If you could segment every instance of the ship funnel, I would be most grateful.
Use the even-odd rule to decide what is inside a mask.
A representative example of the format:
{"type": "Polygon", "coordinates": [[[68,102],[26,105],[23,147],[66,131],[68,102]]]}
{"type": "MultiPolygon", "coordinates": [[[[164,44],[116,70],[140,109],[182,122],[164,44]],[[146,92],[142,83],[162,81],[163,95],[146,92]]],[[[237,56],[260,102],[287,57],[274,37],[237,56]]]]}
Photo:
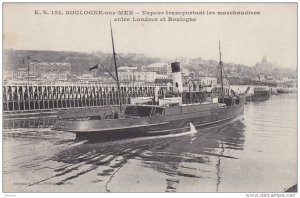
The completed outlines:
{"type": "Polygon", "coordinates": [[[173,87],[173,91],[176,92],[181,92],[179,93],[183,92],[182,77],[181,71],[180,68],[180,62],[173,62],[172,64],[171,62],[172,73],[173,87]]]}

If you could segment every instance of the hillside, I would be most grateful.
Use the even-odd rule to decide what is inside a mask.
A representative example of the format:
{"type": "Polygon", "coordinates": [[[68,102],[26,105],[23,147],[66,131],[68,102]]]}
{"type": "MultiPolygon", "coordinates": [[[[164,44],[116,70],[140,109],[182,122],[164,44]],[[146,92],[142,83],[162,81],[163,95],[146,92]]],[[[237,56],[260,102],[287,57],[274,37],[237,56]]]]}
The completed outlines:
{"type": "MultiPolygon", "coordinates": [[[[58,51],[44,51],[22,50],[4,50],[3,53],[4,63],[3,67],[5,71],[10,71],[15,70],[20,67],[26,67],[29,61],[44,62],[67,62],[71,64],[71,73],[77,75],[88,73],[88,69],[97,64],[100,60],[108,70],[113,71],[113,61],[111,53],[104,53],[100,51],[89,53],[58,51]]],[[[218,65],[218,61],[212,60],[205,60],[200,57],[192,59],[193,58],[186,58],[180,57],[175,59],[176,61],[180,61],[183,68],[196,73],[197,75],[208,76],[216,76],[218,65]]],[[[244,83],[255,79],[256,75],[265,71],[261,68],[257,67],[251,67],[241,64],[227,63],[223,63],[226,75],[229,79],[233,79],[235,82],[243,81],[244,83]]],[[[170,62],[175,60],[166,60],[160,58],[148,57],[142,54],[130,53],[126,54],[117,54],[117,66],[136,66],[149,65],[158,62],[170,62]]],[[[295,70],[284,68],[273,68],[265,75],[279,76],[283,76],[291,78],[297,78],[297,73],[295,70]]],[[[104,70],[100,67],[98,71],[98,75],[102,74],[104,70]]]]}
{"type": "MultiPolygon", "coordinates": [[[[15,70],[20,67],[27,67],[28,61],[45,62],[67,62],[71,64],[71,72],[74,74],[80,74],[87,73],[89,68],[95,65],[100,61],[107,69],[111,71],[113,67],[112,54],[110,53],[95,52],[91,53],[70,52],[60,51],[44,51],[22,50],[4,50],[3,53],[4,62],[3,67],[5,71],[10,71],[15,70]]],[[[118,66],[128,65],[129,66],[148,65],[160,61],[160,58],[154,58],[146,57],[141,54],[118,54],[117,57],[118,66]]],[[[99,72],[104,71],[100,67],[99,72]]]]}

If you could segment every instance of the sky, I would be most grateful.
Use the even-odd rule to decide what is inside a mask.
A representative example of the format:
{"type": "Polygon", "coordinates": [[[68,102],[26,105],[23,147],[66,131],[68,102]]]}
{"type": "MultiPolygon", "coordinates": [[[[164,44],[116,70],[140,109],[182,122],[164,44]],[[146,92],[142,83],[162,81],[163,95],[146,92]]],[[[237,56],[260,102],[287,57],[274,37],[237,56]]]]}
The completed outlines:
{"type": "MultiPolygon", "coordinates": [[[[222,58],[224,62],[229,62],[251,66],[260,61],[265,54],[268,60],[277,66],[293,69],[297,68],[297,3],[174,3],[170,4],[166,3],[79,3],[75,4],[69,3],[21,3],[17,4],[5,3],[3,7],[3,33],[4,37],[3,44],[4,49],[43,50],[88,52],[96,51],[112,52],[109,22],[112,21],[116,53],[142,53],[148,56],[171,59],[175,61],[179,57],[201,57],[205,59],[218,59],[218,43],[221,39],[222,58]],[[197,19],[192,22],[173,22],[168,21],[148,22],[133,22],[132,18],[143,18],[152,16],[142,15],[143,11],[153,12],[178,11],[190,11],[205,12],[205,15],[183,16],[197,19]],[[92,11],[90,10],[115,12],[122,11],[133,11],[134,15],[127,16],[115,15],[66,15],[66,11],[92,11]],[[260,15],[228,15],[224,16],[217,15],[217,11],[259,11],[260,15]],[[50,14],[46,15],[34,14],[37,9],[41,13],[44,9],[50,14]],[[128,17],[132,21],[113,21],[122,17],[128,17]],[[64,15],[52,15],[51,11],[61,11],[64,15]],[[215,15],[208,15],[206,11],[215,12],[215,15]]],[[[158,19],[169,16],[159,14],[158,19]]],[[[177,18],[181,16],[172,16],[177,18]]]]}

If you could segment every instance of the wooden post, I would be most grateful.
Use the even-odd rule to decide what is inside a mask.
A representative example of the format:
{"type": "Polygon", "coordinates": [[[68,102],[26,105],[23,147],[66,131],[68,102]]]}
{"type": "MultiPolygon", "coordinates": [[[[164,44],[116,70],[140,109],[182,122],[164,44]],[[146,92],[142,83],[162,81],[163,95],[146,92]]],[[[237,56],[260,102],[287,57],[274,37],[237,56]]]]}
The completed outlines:
{"type": "Polygon", "coordinates": [[[47,93],[47,99],[48,109],[50,109],[50,100],[52,99],[51,94],[51,87],[47,86],[46,85],[47,93]],[[49,90],[49,88],[50,88],[50,89],[49,90]]]}
{"type": "Polygon", "coordinates": [[[5,111],[8,111],[8,100],[7,93],[7,89],[6,85],[2,88],[4,88],[3,92],[4,94],[3,98],[5,103],[3,107],[4,109],[5,107],[5,111]]]}

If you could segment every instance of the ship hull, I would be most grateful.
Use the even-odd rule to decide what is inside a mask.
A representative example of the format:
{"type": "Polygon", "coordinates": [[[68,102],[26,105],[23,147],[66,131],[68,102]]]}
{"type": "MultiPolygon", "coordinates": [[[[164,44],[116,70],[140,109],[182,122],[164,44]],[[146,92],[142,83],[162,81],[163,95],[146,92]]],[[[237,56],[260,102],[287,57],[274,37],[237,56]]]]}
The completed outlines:
{"type": "MultiPolygon", "coordinates": [[[[193,123],[188,120],[182,121],[184,124],[180,127],[176,127],[171,123],[167,125],[163,126],[159,129],[153,129],[153,127],[142,127],[131,129],[124,129],[116,131],[107,131],[99,133],[100,132],[76,132],[76,141],[86,140],[98,142],[101,141],[109,141],[122,139],[142,137],[151,136],[165,135],[172,134],[177,134],[187,132],[191,129],[190,128],[189,123],[193,123]]],[[[220,120],[213,122],[209,122],[201,124],[195,126],[197,129],[210,127],[219,126],[230,123],[232,121],[237,120],[242,118],[242,115],[239,116],[226,118],[222,120],[220,120]]]]}
{"type": "Polygon", "coordinates": [[[127,118],[114,120],[71,120],[67,121],[63,120],[57,122],[53,129],[58,130],[72,132],[76,133],[76,139],[79,140],[85,139],[94,140],[108,140],[118,138],[136,137],[143,136],[181,133],[189,130],[189,123],[191,123],[197,128],[210,126],[213,125],[220,125],[229,122],[242,116],[244,112],[244,98],[238,104],[222,107],[218,104],[211,104],[191,105],[171,107],[165,109],[165,113],[162,115],[157,115],[150,117],[127,118]]]}

